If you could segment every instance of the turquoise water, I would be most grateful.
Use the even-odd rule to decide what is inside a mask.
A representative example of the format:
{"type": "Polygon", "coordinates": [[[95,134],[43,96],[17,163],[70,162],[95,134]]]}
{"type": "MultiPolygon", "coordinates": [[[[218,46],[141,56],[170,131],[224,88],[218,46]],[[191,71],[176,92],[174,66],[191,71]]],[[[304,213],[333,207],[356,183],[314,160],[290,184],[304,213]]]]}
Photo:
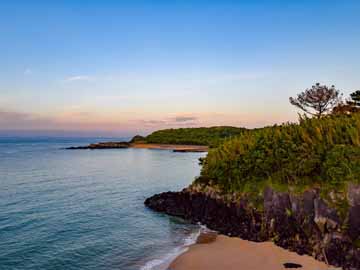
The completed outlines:
{"type": "Polygon", "coordinates": [[[93,139],[0,139],[0,269],[119,269],[123,270],[138,269],[160,269],[175,256],[184,250],[184,246],[192,242],[199,229],[197,225],[191,225],[181,220],[153,212],[145,208],[143,204],[144,199],[153,194],[170,190],[179,190],[188,185],[199,172],[198,158],[205,155],[201,153],[174,153],[170,151],[141,149],[87,150],[63,150],[62,147],[85,144],[96,141],[93,139]]]}

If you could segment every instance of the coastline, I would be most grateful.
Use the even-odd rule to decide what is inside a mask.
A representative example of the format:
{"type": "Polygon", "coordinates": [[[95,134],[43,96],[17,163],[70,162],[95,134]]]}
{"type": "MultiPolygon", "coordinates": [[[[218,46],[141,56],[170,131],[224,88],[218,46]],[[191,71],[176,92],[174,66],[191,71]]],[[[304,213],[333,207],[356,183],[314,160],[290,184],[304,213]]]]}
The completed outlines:
{"type": "Polygon", "coordinates": [[[208,146],[194,145],[185,145],[167,144],[163,144],[145,143],[133,143],[129,146],[132,148],[150,149],[165,150],[172,150],[178,152],[207,152],[208,150],[208,146]]]}
{"type": "Polygon", "coordinates": [[[207,152],[209,148],[208,146],[200,145],[187,145],[167,144],[145,143],[114,142],[101,142],[97,143],[93,143],[85,146],[75,146],[64,148],[70,150],[89,150],[112,149],[125,149],[130,148],[145,149],[164,150],[168,150],[176,152],[207,152]]]}
{"type": "Polygon", "coordinates": [[[158,257],[152,258],[144,263],[140,268],[140,270],[167,270],[170,264],[177,258],[183,254],[188,251],[189,247],[197,243],[199,238],[204,234],[202,231],[205,227],[201,226],[199,228],[183,239],[183,243],[178,246],[174,247],[170,249],[165,253],[158,257]]]}
{"type": "Polygon", "coordinates": [[[297,253],[289,251],[277,246],[271,242],[254,242],[240,239],[240,238],[221,235],[207,237],[207,232],[200,234],[196,243],[190,246],[187,250],[172,261],[167,270],[216,270],[220,269],[235,270],[243,269],[262,270],[266,269],[271,270],[287,269],[284,264],[288,263],[299,264],[303,270],[326,270],[334,268],[307,255],[298,255],[297,253]]]}
{"type": "Polygon", "coordinates": [[[232,196],[220,194],[214,189],[210,187],[205,188],[197,185],[193,185],[179,192],[163,192],[146,199],[144,203],[147,207],[156,211],[179,217],[194,223],[200,223],[222,234],[262,243],[270,241],[283,248],[302,254],[306,254],[313,257],[319,261],[323,261],[331,265],[345,269],[359,269],[360,250],[354,241],[359,225],[358,213],[360,198],[360,184],[350,184],[347,188],[349,207],[347,208],[348,218],[345,223],[349,227],[343,227],[344,221],[338,217],[336,209],[322,198],[319,189],[309,189],[299,194],[293,194],[289,192],[279,191],[267,186],[259,199],[260,204],[256,208],[246,197],[241,199],[234,194],[232,196]]]}

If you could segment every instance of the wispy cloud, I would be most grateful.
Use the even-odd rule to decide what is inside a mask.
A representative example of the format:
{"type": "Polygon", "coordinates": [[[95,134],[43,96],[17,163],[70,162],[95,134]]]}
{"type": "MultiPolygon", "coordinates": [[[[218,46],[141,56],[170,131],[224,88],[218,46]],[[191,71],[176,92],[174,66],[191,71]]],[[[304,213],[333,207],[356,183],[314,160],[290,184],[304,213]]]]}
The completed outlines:
{"type": "Polygon", "coordinates": [[[86,75],[78,75],[76,76],[72,76],[65,78],[64,82],[65,81],[67,82],[82,81],[92,81],[94,78],[90,76],[86,75]]]}
{"type": "Polygon", "coordinates": [[[67,113],[67,116],[61,115],[55,115],[47,117],[31,113],[11,111],[4,110],[0,108],[0,135],[11,136],[15,135],[20,136],[24,135],[29,136],[45,135],[54,136],[130,136],[135,133],[136,127],[129,126],[126,122],[106,121],[97,119],[95,114],[85,112],[67,113]]]}
{"type": "Polygon", "coordinates": [[[99,132],[98,134],[134,134],[138,133],[143,134],[147,134],[155,130],[170,128],[177,128],[224,125],[252,127],[258,127],[271,124],[284,122],[285,120],[282,114],[277,115],[273,113],[270,116],[269,113],[253,115],[249,113],[245,114],[200,113],[194,114],[174,114],[163,117],[155,114],[127,112],[116,113],[116,111],[112,113],[100,111],[95,111],[90,108],[83,108],[80,106],[73,106],[65,108],[61,111],[50,115],[30,113],[18,111],[11,111],[0,107],[0,132],[13,131],[54,131],[70,134],[76,134],[70,132],[80,132],[81,134],[99,132]]]}
{"type": "Polygon", "coordinates": [[[168,123],[164,120],[140,120],[139,122],[144,125],[147,126],[152,126],[165,125],[168,123]]]}
{"type": "Polygon", "coordinates": [[[108,130],[116,130],[125,124],[119,120],[103,119],[96,113],[85,111],[71,111],[71,110],[62,112],[49,116],[44,116],[39,114],[5,110],[0,108],[0,131],[9,130],[85,130],[95,130],[99,129],[108,130]]]}
{"type": "Polygon", "coordinates": [[[0,109],[0,129],[15,128],[37,127],[39,126],[53,124],[53,121],[50,119],[38,116],[34,114],[28,113],[9,111],[4,110],[0,109]]]}
{"type": "Polygon", "coordinates": [[[139,121],[144,125],[146,126],[161,127],[176,127],[187,126],[191,126],[199,124],[199,118],[194,116],[177,116],[173,117],[168,117],[163,119],[143,120],[139,121]]]}
{"type": "Polygon", "coordinates": [[[176,116],[178,117],[174,117],[173,120],[176,122],[181,122],[179,123],[186,122],[192,122],[197,120],[199,118],[192,116],[176,116]]]}

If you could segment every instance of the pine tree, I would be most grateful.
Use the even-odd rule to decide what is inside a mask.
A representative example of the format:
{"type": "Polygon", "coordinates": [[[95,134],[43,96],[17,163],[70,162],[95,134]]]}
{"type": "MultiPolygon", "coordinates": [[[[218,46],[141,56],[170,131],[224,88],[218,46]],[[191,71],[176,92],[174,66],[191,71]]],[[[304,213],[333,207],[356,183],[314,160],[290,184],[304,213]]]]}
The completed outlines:
{"type": "Polygon", "coordinates": [[[334,85],[330,87],[324,85],[320,85],[320,83],[317,83],[310,88],[305,90],[305,91],[298,94],[296,98],[290,97],[289,100],[291,104],[299,108],[305,112],[305,113],[319,118],[328,113],[331,112],[334,107],[340,102],[341,98],[340,92],[336,89],[334,85]]]}

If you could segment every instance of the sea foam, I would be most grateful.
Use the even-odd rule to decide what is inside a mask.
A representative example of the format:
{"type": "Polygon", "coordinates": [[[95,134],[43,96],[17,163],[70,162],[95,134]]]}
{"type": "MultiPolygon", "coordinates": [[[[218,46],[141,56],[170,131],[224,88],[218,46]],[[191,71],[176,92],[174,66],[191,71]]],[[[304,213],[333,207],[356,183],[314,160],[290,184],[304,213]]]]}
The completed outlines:
{"type": "Polygon", "coordinates": [[[187,251],[189,247],[190,246],[196,243],[196,241],[200,234],[203,230],[207,230],[205,226],[200,226],[200,228],[195,232],[184,238],[183,244],[181,246],[174,248],[168,253],[163,256],[163,257],[150,260],[145,265],[140,268],[140,270],[166,270],[173,260],[183,253],[187,251]]]}

